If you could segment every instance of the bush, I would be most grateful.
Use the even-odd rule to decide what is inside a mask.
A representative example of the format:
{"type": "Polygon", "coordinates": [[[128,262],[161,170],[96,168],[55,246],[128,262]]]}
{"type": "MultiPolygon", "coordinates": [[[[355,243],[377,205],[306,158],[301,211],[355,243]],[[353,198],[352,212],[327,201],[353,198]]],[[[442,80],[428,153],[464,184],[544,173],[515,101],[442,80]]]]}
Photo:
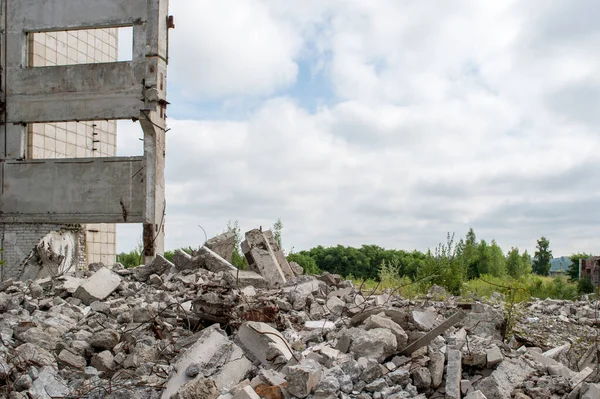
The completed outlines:
{"type": "Polygon", "coordinates": [[[594,292],[595,288],[590,278],[591,277],[586,276],[586,277],[579,279],[577,285],[577,291],[580,295],[592,293],[594,292]]]}
{"type": "Polygon", "coordinates": [[[305,274],[320,274],[321,270],[317,266],[316,262],[311,256],[304,254],[294,253],[287,256],[288,262],[295,262],[300,265],[303,269],[305,274]]]}
{"type": "Polygon", "coordinates": [[[142,264],[143,258],[141,250],[135,249],[127,253],[123,253],[117,254],[116,259],[117,262],[122,264],[125,268],[129,268],[136,267],[142,264]]]}

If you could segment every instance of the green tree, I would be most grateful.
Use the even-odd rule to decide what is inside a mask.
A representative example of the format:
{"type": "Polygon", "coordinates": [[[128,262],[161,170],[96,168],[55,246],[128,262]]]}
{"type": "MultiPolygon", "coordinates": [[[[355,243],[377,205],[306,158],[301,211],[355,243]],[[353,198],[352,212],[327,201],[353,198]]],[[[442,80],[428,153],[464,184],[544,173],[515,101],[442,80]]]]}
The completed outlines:
{"type": "Polygon", "coordinates": [[[458,248],[458,254],[459,260],[467,274],[468,279],[479,277],[478,266],[478,244],[475,232],[471,227],[466,235],[464,242],[461,240],[457,246],[458,248]]]}
{"type": "Polygon", "coordinates": [[[577,254],[572,254],[569,258],[572,263],[569,267],[566,273],[568,275],[571,282],[579,280],[579,260],[586,259],[592,256],[591,254],[581,253],[575,253],[577,254]]]}
{"type": "Polygon", "coordinates": [[[321,273],[317,265],[315,260],[310,256],[304,253],[293,253],[287,256],[287,260],[290,262],[295,262],[299,264],[303,269],[305,274],[317,274],[321,273]]]}
{"type": "Polygon", "coordinates": [[[278,218],[276,222],[274,223],[273,228],[273,232],[274,238],[278,244],[281,250],[282,249],[283,251],[282,240],[282,234],[283,224],[281,220],[281,218],[278,218]]]}
{"type": "Polygon", "coordinates": [[[531,274],[532,272],[532,261],[531,257],[527,251],[528,250],[525,250],[522,255],[523,263],[525,270],[525,274],[531,274]]]}
{"type": "Polygon", "coordinates": [[[537,242],[536,250],[534,256],[533,270],[536,274],[544,276],[548,275],[550,268],[550,261],[552,258],[552,252],[549,248],[550,242],[546,237],[542,236],[537,242]]]}
{"type": "Polygon", "coordinates": [[[531,273],[531,269],[530,258],[526,250],[521,256],[518,248],[513,247],[507,254],[506,259],[506,268],[507,274],[516,279],[520,278],[530,273],[531,273]]]}
{"type": "Polygon", "coordinates": [[[232,265],[233,265],[240,269],[247,269],[248,265],[246,258],[242,255],[241,246],[242,237],[241,235],[241,231],[238,220],[233,221],[229,220],[227,226],[226,232],[233,233],[234,237],[234,246],[232,254],[232,265]]]}
{"type": "Polygon", "coordinates": [[[426,255],[422,266],[418,271],[417,278],[423,281],[423,285],[437,284],[443,286],[450,292],[455,295],[459,295],[465,275],[465,271],[457,255],[457,249],[454,243],[454,234],[447,233],[447,242],[438,244],[433,253],[429,249],[426,255]]]}
{"type": "Polygon", "coordinates": [[[496,277],[501,277],[506,275],[506,259],[504,255],[502,250],[496,242],[495,240],[492,240],[492,243],[489,249],[490,253],[490,263],[488,269],[490,274],[496,277]]]}

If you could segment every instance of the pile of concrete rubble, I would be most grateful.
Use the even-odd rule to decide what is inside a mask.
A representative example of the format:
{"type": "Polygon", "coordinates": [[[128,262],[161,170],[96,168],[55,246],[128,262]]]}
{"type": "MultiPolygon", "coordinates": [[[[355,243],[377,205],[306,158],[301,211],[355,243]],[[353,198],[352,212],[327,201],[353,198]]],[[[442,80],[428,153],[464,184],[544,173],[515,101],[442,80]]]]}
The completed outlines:
{"type": "Polygon", "coordinates": [[[335,275],[305,276],[298,265],[288,263],[270,232],[249,231],[242,246],[251,270],[238,270],[231,265],[232,237],[226,234],[210,240],[191,256],[178,250],[172,263],[159,256],[150,264],[131,269],[94,264],[84,273],[25,282],[0,282],[0,396],[12,399],[43,398],[283,399],[288,398],[343,399],[462,398],[475,399],[600,398],[596,363],[597,345],[589,340],[583,345],[567,331],[578,331],[596,337],[595,302],[539,301],[529,304],[515,326],[506,324],[504,302],[465,301],[445,295],[439,287],[434,287],[427,296],[412,301],[391,293],[368,293],[335,275]],[[559,323],[578,326],[559,334],[546,334],[559,323]],[[501,339],[507,328],[516,331],[507,345],[501,339]]]}

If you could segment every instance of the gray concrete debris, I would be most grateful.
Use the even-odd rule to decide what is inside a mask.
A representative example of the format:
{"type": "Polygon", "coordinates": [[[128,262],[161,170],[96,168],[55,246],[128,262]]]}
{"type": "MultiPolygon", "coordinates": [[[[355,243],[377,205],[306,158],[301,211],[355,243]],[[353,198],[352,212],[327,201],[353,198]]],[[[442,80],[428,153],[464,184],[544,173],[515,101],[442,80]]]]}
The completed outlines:
{"type": "MultiPolygon", "coordinates": [[[[69,397],[100,398],[109,386],[115,397],[238,399],[281,399],[306,396],[316,399],[355,399],[457,398],[482,394],[491,399],[511,397],[515,399],[565,397],[573,399],[597,394],[598,374],[579,365],[594,355],[580,344],[579,336],[594,336],[596,327],[590,322],[596,302],[535,300],[527,304],[527,319],[516,321],[515,332],[508,345],[496,338],[504,306],[501,301],[461,303],[459,298],[435,293],[409,300],[392,293],[362,296],[354,285],[335,275],[286,277],[285,285],[273,284],[257,272],[207,266],[204,258],[177,252],[174,265],[162,259],[140,268],[112,270],[120,281],[104,299],[82,300],[78,289],[107,269],[101,266],[95,273],[79,272],[57,278],[31,282],[7,281],[0,283],[0,381],[10,381],[13,392],[9,398],[25,398],[45,384],[57,389],[61,383],[69,397]],[[568,321],[571,333],[554,326],[568,321]]],[[[267,243],[274,255],[278,248],[266,234],[256,236],[255,249],[267,243]]]]}
{"type": "Polygon", "coordinates": [[[462,377],[462,369],[461,352],[456,349],[450,349],[447,356],[446,377],[446,384],[445,389],[446,395],[446,399],[461,399],[461,395],[460,384],[462,377]]]}
{"type": "Polygon", "coordinates": [[[295,275],[298,276],[304,274],[304,270],[303,269],[298,263],[294,262],[289,262],[290,267],[295,275]]]}
{"type": "Polygon", "coordinates": [[[464,399],[488,399],[481,391],[477,390],[468,394],[464,399]]]}
{"type": "Polygon", "coordinates": [[[322,368],[318,363],[310,359],[305,359],[297,365],[289,367],[286,379],[287,383],[287,389],[289,393],[299,398],[306,398],[315,388],[321,379],[322,373],[322,368]]]}
{"type": "Polygon", "coordinates": [[[119,286],[121,282],[121,278],[116,274],[106,268],[102,268],[80,284],[73,296],[81,300],[84,304],[89,305],[91,302],[105,299],[115,291],[119,286]]]}
{"type": "Polygon", "coordinates": [[[270,245],[275,240],[270,241],[266,234],[257,229],[246,232],[245,236],[246,240],[242,242],[242,250],[249,264],[250,268],[260,274],[273,285],[279,286],[283,286],[288,279],[292,279],[294,275],[281,250],[277,247],[278,252],[270,245]]]}
{"type": "Polygon", "coordinates": [[[267,324],[258,322],[246,322],[239,327],[237,339],[245,349],[264,365],[271,367],[275,365],[287,363],[293,356],[291,349],[287,341],[278,331],[267,324]]]}
{"type": "Polygon", "coordinates": [[[363,325],[365,329],[370,330],[374,328],[384,328],[389,330],[395,335],[397,343],[397,349],[401,350],[405,348],[408,340],[408,336],[402,327],[389,318],[385,316],[385,312],[383,315],[373,315],[366,319],[363,325]]]}
{"type": "Polygon", "coordinates": [[[33,398],[46,399],[50,399],[58,397],[62,397],[68,395],[70,390],[66,382],[59,376],[58,372],[55,368],[48,366],[44,366],[37,374],[37,375],[28,391],[33,398]]]}
{"type": "Polygon", "coordinates": [[[504,358],[499,348],[495,345],[486,350],[486,367],[488,368],[492,368],[503,361],[504,358]]]}
{"type": "Polygon", "coordinates": [[[436,311],[429,309],[423,310],[425,311],[420,311],[416,310],[412,311],[412,317],[413,321],[418,328],[423,331],[428,331],[432,329],[434,325],[438,315],[436,311]]]}
{"type": "Polygon", "coordinates": [[[511,359],[507,359],[501,363],[491,375],[479,381],[475,386],[476,389],[481,391],[488,399],[510,399],[511,395],[515,388],[527,380],[534,370],[523,361],[511,359]]]}
{"type": "Polygon", "coordinates": [[[381,362],[388,357],[396,353],[397,347],[397,343],[395,335],[390,330],[383,328],[376,328],[364,332],[353,338],[349,348],[356,358],[363,357],[371,357],[376,359],[381,362]]]}
{"type": "Polygon", "coordinates": [[[196,255],[192,261],[196,264],[208,270],[216,273],[222,271],[236,271],[237,269],[230,262],[226,260],[218,254],[207,247],[203,245],[198,251],[196,255]]]}
{"type": "Polygon", "coordinates": [[[235,247],[235,232],[226,232],[208,240],[204,245],[206,247],[211,250],[225,260],[230,263],[232,262],[232,257],[233,251],[235,247]]]}

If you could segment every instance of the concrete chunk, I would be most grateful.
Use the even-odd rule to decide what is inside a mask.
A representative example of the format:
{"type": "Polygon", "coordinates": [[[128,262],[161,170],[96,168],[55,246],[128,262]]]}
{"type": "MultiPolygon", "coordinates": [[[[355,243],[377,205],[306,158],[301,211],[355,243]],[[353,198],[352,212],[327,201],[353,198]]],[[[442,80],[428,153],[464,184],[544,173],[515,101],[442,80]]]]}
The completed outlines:
{"type": "Polygon", "coordinates": [[[45,366],[40,371],[29,390],[30,397],[41,399],[48,399],[68,396],[70,390],[66,382],[58,375],[58,371],[54,368],[49,366],[45,366]]]}
{"type": "Polygon", "coordinates": [[[226,271],[236,271],[237,269],[226,260],[216,253],[204,245],[202,248],[200,248],[196,256],[191,260],[200,265],[206,269],[213,272],[226,271]]]}
{"type": "Polygon", "coordinates": [[[313,360],[309,359],[305,359],[298,365],[289,367],[288,373],[286,377],[287,385],[287,389],[289,393],[299,398],[306,398],[315,388],[321,380],[322,372],[321,366],[313,360]]]}
{"type": "Polygon", "coordinates": [[[497,346],[496,347],[495,345],[490,348],[486,350],[486,363],[487,363],[486,367],[489,368],[493,368],[503,360],[503,356],[500,350],[497,346]]]}
{"type": "Polygon", "coordinates": [[[277,252],[278,246],[272,237],[272,240],[276,248],[272,248],[268,235],[257,229],[249,230],[245,235],[245,240],[242,244],[242,249],[251,269],[262,275],[271,285],[280,286],[284,285],[288,278],[293,278],[294,275],[281,251],[277,252]]]}
{"type": "Polygon", "coordinates": [[[238,341],[242,344],[242,346],[264,365],[269,366],[286,363],[291,359],[293,355],[287,342],[283,336],[276,330],[267,324],[258,322],[246,322],[240,326],[237,336],[238,341]]]}
{"type": "Polygon", "coordinates": [[[511,359],[507,359],[501,363],[491,375],[481,380],[476,384],[475,388],[479,390],[489,399],[510,399],[515,388],[520,385],[529,378],[529,377],[535,370],[522,361],[511,359]]]}
{"type": "Polygon", "coordinates": [[[454,349],[449,349],[448,352],[448,362],[446,368],[446,399],[461,399],[461,392],[460,385],[462,378],[462,370],[461,351],[454,349]]]}
{"type": "Polygon", "coordinates": [[[94,301],[107,299],[106,298],[116,290],[121,282],[121,278],[116,274],[106,268],[101,268],[78,287],[73,296],[80,299],[84,304],[89,305],[94,301]]]}
{"type": "MultiPolygon", "coordinates": [[[[195,343],[185,351],[181,357],[177,359],[161,399],[169,399],[174,393],[179,391],[183,386],[192,382],[192,378],[186,372],[191,365],[196,365],[202,374],[197,379],[203,376],[207,377],[212,375],[230,359],[234,344],[228,338],[218,325],[214,325],[202,331],[195,343]]],[[[215,381],[211,379],[208,385],[203,382],[198,386],[203,390],[208,387],[209,388],[214,386],[216,393],[218,390],[215,381]]],[[[186,389],[193,390],[197,388],[192,388],[194,383],[186,389]]],[[[212,392],[212,388],[206,392],[212,392]]]]}
{"type": "Polygon", "coordinates": [[[232,257],[235,246],[235,232],[226,232],[208,240],[204,245],[204,246],[208,248],[231,264],[232,261],[232,257]]]}
{"type": "Polygon", "coordinates": [[[450,327],[457,323],[465,317],[464,311],[458,309],[458,311],[439,325],[409,346],[404,349],[401,354],[405,355],[409,355],[422,347],[428,345],[432,341],[439,335],[446,331],[450,327]]]}
{"type": "Polygon", "coordinates": [[[477,391],[472,392],[465,397],[464,399],[488,399],[481,391],[477,390],[477,391]]]}
{"type": "Polygon", "coordinates": [[[260,248],[251,248],[248,254],[254,262],[250,265],[272,285],[277,286],[282,286],[287,281],[272,252],[260,248]]]}
{"type": "Polygon", "coordinates": [[[251,386],[247,385],[246,385],[238,392],[231,398],[234,399],[260,399],[260,397],[254,390],[251,386]]]}
{"type": "Polygon", "coordinates": [[[432,329],[437,318],[437,312],[427,309],[424,311],[418,311],[416,310],[412,311],[412,317],[415,324],[420,330],[424,331],[428,331],[432,329]]]}

